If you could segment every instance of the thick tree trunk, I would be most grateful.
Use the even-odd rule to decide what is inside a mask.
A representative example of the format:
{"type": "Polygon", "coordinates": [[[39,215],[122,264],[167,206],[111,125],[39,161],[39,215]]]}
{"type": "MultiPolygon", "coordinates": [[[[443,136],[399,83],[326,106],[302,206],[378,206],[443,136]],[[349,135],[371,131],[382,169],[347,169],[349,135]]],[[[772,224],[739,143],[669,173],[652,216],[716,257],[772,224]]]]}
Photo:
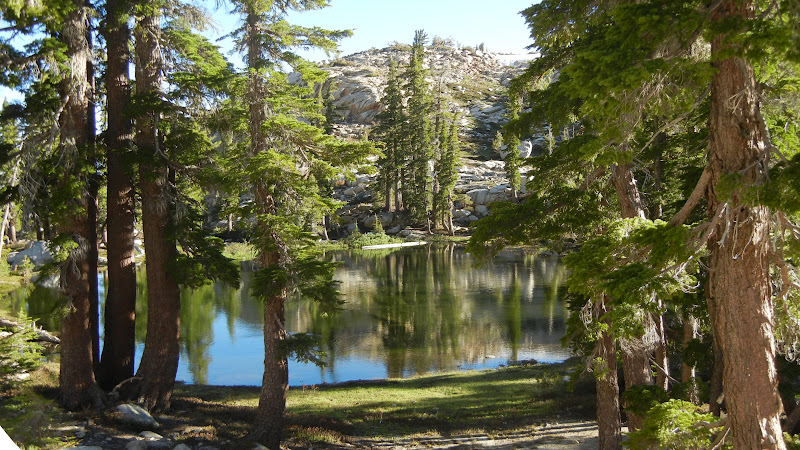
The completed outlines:
{"type": "MultiPolygon", "coordinates": [[[[67,409],[74,410],[90,406],[102,407],[102,393],[95,381],[93,367],[93,355],[92,350],[90,280],[92,275],[90,260],[90,251],[88,209],[89,197],[86,190],[82,190],[75,199],[69,214],[61,231],[70,236],[76,245],[61,266],[61,289],[68,300],[67,312],[62,321],[60,377],[61,401],[67,409]]],[[[67,45],[71,72],[63,84],[62,96],[69,98],[61,116],[61,145],[65,154],[70,156],[67,163],[64,181],[69,183],[72,176],[81,176],[89,145],[88,126],[89,100],[89,85],[86,72],[90,51],[87,39],[87,10],[80,4],[76,4],[76,9],[67,16],[62,31],[62,40],[67,45]]]]}
{"type": "MultiPolygon", "coordinates": [[[[612,331],[603,332],[601,339],[596,343],[596,356],[606,363],[606,367],[600,368],[595,367],[597,399],[597,415],[599,439],[598,450],[615,450],[621,448],[622,438],[622,427],[619,398],[619,385],[617,371],[617,360],[615,340],[612,331]]],[[[605,303],[601,301],[598,306],[598,317],[608,312],[605,303]]],[[[606,323],[608,319],[603,319],[606,323]]]]}
{"type": "MultiPolygon", "coordinates": [[[[644,345],[641,334],[627,339],[626,343],[622,347],[623,372],[626,388],[637,386],[653,384],[652,370],[650,366],[650,358],[651,350],[644,345]]],[[[615,166],[613,181],[620,205],[622,218],[632,218],[637,217],[642,219],[646,217],[643,204],[629,163],[615,166]]],[[[627,410],[626,404],[626,417],[629,431],[636,431],[642,427],[644,418],[627,410]]]]}
{"type": "MultiPolygon", "coordinates": [[[[157,112],[138,116],[136,127],[136,142],[144,160],[139,165],[143,228],[145,245],[148,310],[147,333],[143,352],[137,375],[142,378],[138,394],[138,402],[148,409],[157,411],[169,408],[179,357],[180,297],[178,284],[172,276],[169,265],[176,255],[176,244],[167,231],[172,220],[173,202],[166,163],[158,148],[159,144],[156,123],[158,116],[157,112]]],[[[155,12],[139,21],[136,36],[136,49],[138,64],[136,68],[137,94],[159,94],[161,86],[161,56],[158,41],[160,34],[159,16],[155,12]]]]}
{"type": "MultiPolygon", "coordinates": [[[[92,350],[94,371],[96,377],[99,370],[100,360],[99,305],[99,289],[98,284],[99,254],[97,229],[98,219],[98,200],[100,181],[97,173],[93,171],[89,176],[87,197],[87,221],[88,258],[89,268],[90,330],[92,337],[92,350]]],[[[95,68],[93,60],[90,56],[87,60],[88,101],[86,132],[87,138],[87,150],[90,162],[98,160],[96,145],[96,106],[94,93],[96,86],[94,72],[95,68]]],[[[87,42],[90,48],[92,47],[91,31],[87,29],[87,42]]]]}
{"type": "MultiPolygon", "coordinates": [[[[265,352],[264,357],[264,371],[262,379],[262,386],[251,437],[271,449],[279,449],[282,438],[286,400],[288,392],[288,362],[286,356],[281,350],[281,343],[286,337],[284,308],[286,291],[282,288],[279,294],[265,300],[264,307],[264,323],[263,327],[265,352]]],[[[265,267],[278,262],[278,253],[262,253],[261,260],[265,267]]]]}
{"type": "MultiPolygon", "coordinates": [[[[723,217],[708,242],[710,252],[708,290],[709,313],[713,332],[717,337],[724,362],[723,381],[725,398],[735,449],[785,449],[779,418],[782,408],[777,389],[777,373],[774,360],[773,311],[769,270],[769,209],[762,206],[750,206],[746,190],[764,180],[765,161],[760,149],[767,148],[760,130],[760,116],[757,86],[752,65],[745,58],[727,56],[724,60],[719,57],[732,49],[724,36],[712,39],[712,60],[716,72],[712,80],[711,100],[709,165],[712,171],[712,180],[709,191],[709,213],[714,216],[724,207],[723,217]],[[732,191],[725,188],[732,180],[739,185],[732,191]]],[[[753,1],[725,0],[715,11],[712,20],[719,21],[754,17],[753,1]]]]}
{"type": "Polygon", "coordinates": [[[135,317],[136,281],[134,243],[134,222],[135,218],[134,191],[131,166],[125,162],[125,154],[130,151],[130,146],[133,135],[133,127],[131,119],[121,112],[126,110],[130,99],[130,82],[128,73],[130,32],[125,17],[127,2],[119,0],[107,0],[107,26],[104,30],[108,56],[107,60],[106,79],[108,110],[119,112],[108,115],[108,129],[106,141],[108,166],[107,203],[107,243],[109,280],[105,304],[104,341],[99,382],[104,389],[109,390],[122,381],[133,376],[135,349],[135,317]]]}

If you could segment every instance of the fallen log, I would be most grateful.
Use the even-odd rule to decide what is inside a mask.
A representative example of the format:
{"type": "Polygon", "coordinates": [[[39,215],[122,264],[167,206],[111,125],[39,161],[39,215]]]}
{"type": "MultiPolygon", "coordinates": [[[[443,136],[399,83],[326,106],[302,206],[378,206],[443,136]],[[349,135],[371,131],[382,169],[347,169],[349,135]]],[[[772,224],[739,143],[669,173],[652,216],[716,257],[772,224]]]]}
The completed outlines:
{"type": "Polygon", "coordinates": [[[426,245],[428,242],[406,242],[402,243],[388,244],[373,245],[363,246],[362,248],[363,250],[376,249],[384,249],[393,248],[408,247],[426,245]]]}
{"type": "MultiPolygon", "coordinates": [[[[40,342],[44,342],[56,344],[60,344],[60,338],[50,333],[43,329],[32,324],[31,326],[36,334],[37,336],[36,341],[40,342]]],[[[6,319],[0,317],[0,328],[18,330],[25,328],[22,324],[6,319]]]]}

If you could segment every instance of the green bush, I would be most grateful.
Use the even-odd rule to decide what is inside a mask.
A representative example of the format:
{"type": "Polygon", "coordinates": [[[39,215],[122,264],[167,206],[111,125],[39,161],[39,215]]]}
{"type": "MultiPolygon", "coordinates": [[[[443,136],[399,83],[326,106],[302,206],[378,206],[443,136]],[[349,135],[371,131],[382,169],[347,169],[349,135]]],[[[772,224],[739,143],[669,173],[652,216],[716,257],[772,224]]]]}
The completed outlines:
{"type": "Polygon", "coordinates": [[[26,277],[31,275],[34,269],[34,265],[28,257],[24,257],[21,263],[14,266],[14,271],[17,275],[26,276],[26,277]]]}
{"type": "Polygon", "coordinates": [[[629,434],[628,446],[633,449],[668,448],[678,450],[697,450],[710,448],[720,427],[710,428],[704,425],[717,421],[716,417],[709,413],[702,413],[699,407],[683,400],[672,399],[664,403],[659,404],[650,409],[642,429],[629,434]]]}
{"type": "Polygon", "coordinates": [[[363,234],[359,232],[355,232],[343,240],[348,248],[359,249],[364,246],[390,244],[404,242],[404,239],[397,238],[381,233],[382,234],[374,233],[369,233],[363,234]]]}
{"type": "Polygon", "coordinates": [[[374,233],[377,234],[381,235],[385,235],[385,233],[381,220],[376,214],[375,218],[376,220],[374,229],[374,233]]]}
{"type": "Polygon", "coordinates": [[[43,347],[36,341],[37,335],[30,320],[22,316],[19,322],[21,327],[1,332],[0,337],[0,384],[4,390],[19,382],[19,376],[37,369],[42,364],[42,353],[43,347]]]}

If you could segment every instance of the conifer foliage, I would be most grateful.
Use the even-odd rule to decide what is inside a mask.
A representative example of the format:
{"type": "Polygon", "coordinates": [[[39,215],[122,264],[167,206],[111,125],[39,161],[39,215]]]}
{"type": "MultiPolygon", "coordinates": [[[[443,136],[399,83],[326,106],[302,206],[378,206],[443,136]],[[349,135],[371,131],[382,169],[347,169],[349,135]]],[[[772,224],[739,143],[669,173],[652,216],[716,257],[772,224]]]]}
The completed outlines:
{"type": "Polygon", "coordinates": [[[438,227],[452,233],[452,199],[459,157],[458,123],[456,115],[446,107],[447,101],[440,92],[434,100],[431,87],[427,81],[428,71],[424,68],[427,34],[422,30],[416,30],[411,50],[409,63],[404,72],[398,76],[395,60],[391,62],[389,77],[382,100],[383,110],[377,116],[374,134],[383,144],[383,155],[378,161],[378,179],[384,198],[386,211],[403,210],[408,212],[411,220],[429,229],[438,227]]]}
{"type": "MultiPolygon", "coordinates": [[[[468,248],[476,254],[491,254],[507,244],[582,235],[580,252],[569,258],[576,335],[586,336],[594,343],[592,365],[598,380],[598,413],[601,449],[620,447],[620,423],[614,416],[616,356],[614,341],[622,352],[627,383],[630,369],[638,367],[644,383],[668,370],[658,343],[663,337],[662,314],[681,314],[690,323],[698,320],[684,315],[707,308],[720,378],[712,380],[711,410],[719,410],[714,386],[723,386],[728,419],[720,438],[730,432],[734,448],[785,448],[778,419],[780,411],[775,366],[774,303],[780,316],[797,283],[789,248],[796,248],[797,233],[782,230],[797,230],[796,183],[773,174],[796,171],[798,145],[783,137],[795,131],[796,96],[782,88],[798,74],[796,47],[800,34],[791,17],[797,10],[793,2],[724,1],[709,3],[689,1],[599,2],[546,0],[523,11],[541,55],[514,84],[525,95],[521,114],[506,127],[506,136],[546,135],[553,127],[566,130],[555,141],[551,153],[532,159],[530,195],[521,205],[496,205],[492,215],[480,221],[468,248]],[[649,361],[660,351],[655,374],[649,361]],[[536,86],[543,79],[553,80],[544,88],[536,86]],[[647,218],[669,217],[668,223],[647,218]]],[[[644,411],[633,406],[634,389],[626,397],[629,426],[641,427],[644,411]]]]}
{"type": "Polygon", "coordinates": [[[332,31],[291,25],[285,21],[287,11],[305,11],[327,7],[327,0],[297,2],[280,0],[274,1],[246,0],[235,2],[236,12],[241,14],[243,26],[234,33],[240,49],[245,52],[248,69],[243,90],[235,99],[246,102],[241,109],[247,113],[238,117],[242,124],[234,129],[247,129],[246,137],[232,162],[231,175],[236,181],[234,185],[252,192],[255,201],[245,211],[256,218],[253,240],[261,266],[254,278],[252,293],[264,302],[264,370],[261,393],[251,436],[271,448],[279,448],[283,430],[283,418],[288,387],[288,357],[316,361],[309,336],[300,334],[290,335],[285,328],[284,304],[297,294],[317,300],[331,313],[338,307],[339,299],[332,276],[332,266],[315,258],[309,224],[302,219],[333,213],[336,203],[322,195],[318,182],[334,178],[334,166],[361,162],[372,149],[366,142],[346,143],[326,134],[324,128],[311,124],[324,122],[323,103],[312,87],[323,84],[324,73],[291,52],[295,48],[312,46],[331,52],[340,38],[349,35],[349,31],[332,31]],[[284,63],[303,75],[303,85],[289,83],[284,63]]]}

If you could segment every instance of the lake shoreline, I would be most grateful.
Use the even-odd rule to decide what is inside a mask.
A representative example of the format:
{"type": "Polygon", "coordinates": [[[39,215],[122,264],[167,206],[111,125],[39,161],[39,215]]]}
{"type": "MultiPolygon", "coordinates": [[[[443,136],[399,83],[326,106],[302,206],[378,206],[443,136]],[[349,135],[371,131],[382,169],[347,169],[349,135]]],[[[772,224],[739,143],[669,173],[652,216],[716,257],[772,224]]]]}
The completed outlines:
{"type": "MultiPolygon", "coordinates": [[[[561,363],[553,364],[528,363],[514,366],[476,371],[438,373],[410,378],[357,381],[291,388],[288,396],[283,448],[295,449],[388,448],[430,448],[541,447],[559,449],[581,449],[596,448],[597,429],[594,420],[593,377],[582,373],[585,365],[578,357],[561,363]]],[[[157,443],[166,449],[182,444],[194,448],[240,449],[254,446],[245,439],[254,415],[260,389],[256,386],[227,386],[189,385],[178,383],[175,388],[171,410],[154,417],[162,426],[152,431],[162,438],[157,443]]],[[[132,441],[145,440],[140,434],[146,430],[120,424],[114,409],[65,413],[55,407],[57,364],[44,369],[50,376],[37,376],[24,390],[36,393],[39,410],[50,411],[49,426],[37,441],[44,448],[60,448],[72,446],[95,446],[107,450],[125,449],[132,441]]],[[[21,422],[10,417],[6,408],[1,408],[0,417],[7,432],[16,440],[23,430],[12,425],[21,422]]]]}

